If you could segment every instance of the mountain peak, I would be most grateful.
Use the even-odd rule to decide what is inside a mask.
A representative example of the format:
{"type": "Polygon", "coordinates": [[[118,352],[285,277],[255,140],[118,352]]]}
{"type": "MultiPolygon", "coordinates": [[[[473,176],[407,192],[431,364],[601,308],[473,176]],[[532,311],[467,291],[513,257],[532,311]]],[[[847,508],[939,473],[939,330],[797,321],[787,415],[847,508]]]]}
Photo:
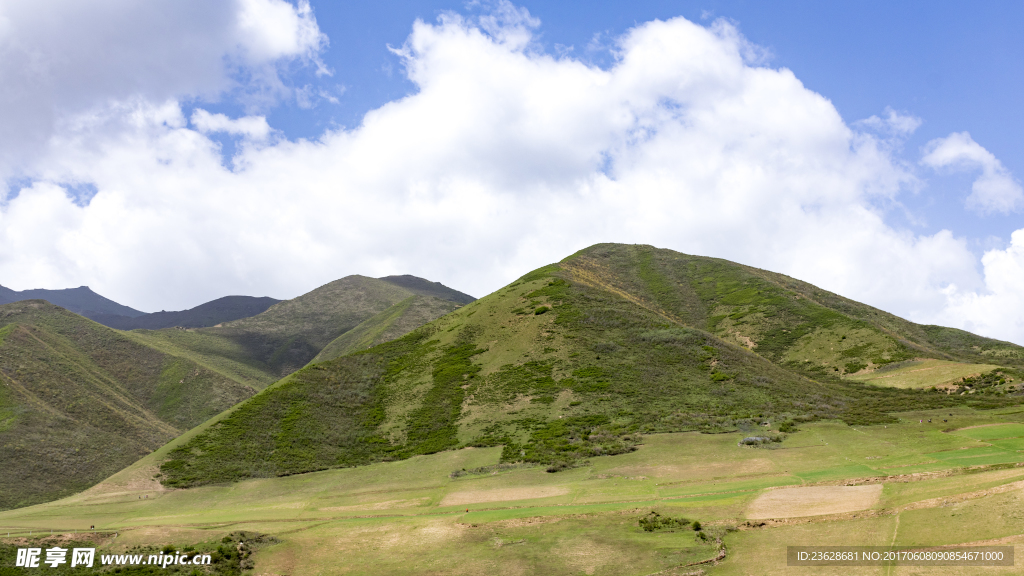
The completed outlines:
{"type": "Polygon", "coordinates": [[[379,278],[379,280],[398,286],[417,294],[427,296],[432,296],[447,300],[461,304],[469,304],[477,299],[469,295],[450,288],[438,282],[434,282],[412,275],[406,274],[404,275],[392,275],[379,278]]]}
{"type": "Polygon", "coordinates": [[[21,291],[16,291],[0,286],[0,304],[12,303],[23,300],[36,299],[42,299],[73,312],[88,317],[100,315],[115,315],[131,317],[142,316],[144,312],[125,306],[98,294],[87,286],[54,290],[46,289],[32,289],[21,291]]]}

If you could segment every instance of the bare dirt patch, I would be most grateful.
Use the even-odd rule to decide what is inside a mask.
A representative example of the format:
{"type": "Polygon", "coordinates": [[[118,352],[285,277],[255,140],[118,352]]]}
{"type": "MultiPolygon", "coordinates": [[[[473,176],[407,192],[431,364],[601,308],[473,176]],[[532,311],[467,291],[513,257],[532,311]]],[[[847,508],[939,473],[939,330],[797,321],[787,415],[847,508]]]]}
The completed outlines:
{"type": "Polygon", "coordinates": [[[734,335],[740,343],[741,342],[747,349],[752,350],[758,345],[750,337],[743,335],[739,332],[735,332],[734,335]]]}
{"type": "Polygon", "coordinates": [[[559,517],[543,516],[538,517],[532,517],[511,519],[493,523],[494,526],[499,526],[505,528],[518,528],[559,522],[563,519],[559,517]]]}
{"type": "Polygon", "coordinates": [[[821,486],[786,488],[767,491],[752,502],[747,512],[747,517],[751,519],[786,518],[835,514],[868,509],[878,502],[882,492],[882,484],[859,486],[821,486]]]}
{"type": "Polygon", "coordinates": [[[461,491],[448,494],[443,499],[440,504],[442,506],[505,501],[512,501],[533,499],[565,495],[569,493],[568,488],[552,486],[553,487],[532,487],[461,491]]]}

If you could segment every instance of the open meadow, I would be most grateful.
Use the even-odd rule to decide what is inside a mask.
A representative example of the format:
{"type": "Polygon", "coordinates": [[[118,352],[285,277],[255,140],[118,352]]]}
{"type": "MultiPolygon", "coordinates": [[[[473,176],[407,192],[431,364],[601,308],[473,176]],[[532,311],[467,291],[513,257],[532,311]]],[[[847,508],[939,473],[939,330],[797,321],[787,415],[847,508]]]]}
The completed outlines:
{"type": "Polygon", "coordinates": [[[983,373],[998,369],[996,365],[965,363],[934,359],[917,359],[889,366],[879,370],[862,372],[846,376],[847,379],[879,386],[902,388],[948,387],[965,378],[976,377],[983,373]]]}
{"type": "Polygon", "coordinates": [[[683,433],[646,435],[637,452],[593,458],[580,467],[552,474],[540,466],[498,465],[501,448],[471,448],[358,467],[180,490],[166,489],[154,479],[154,463],[173,443],[84,493],[55,502],[0,513],[0,534],[8,545],[63,535],[97,542],[104,550],[121,551],[135,547],[200,546],[240,532],[273,536],[272,544],[257,547],[252,559],[255,574],[675,574],[1012,574],[1015,568],[814,568],[785,566],[787,545],[928,545],[1024,542],[1024,409],[979,411],[964,408],[901,414],[897,424],[856,427],[833,421],[804,424],[774,449],[739,446],[743,432],[717,434],[683,433]]]}

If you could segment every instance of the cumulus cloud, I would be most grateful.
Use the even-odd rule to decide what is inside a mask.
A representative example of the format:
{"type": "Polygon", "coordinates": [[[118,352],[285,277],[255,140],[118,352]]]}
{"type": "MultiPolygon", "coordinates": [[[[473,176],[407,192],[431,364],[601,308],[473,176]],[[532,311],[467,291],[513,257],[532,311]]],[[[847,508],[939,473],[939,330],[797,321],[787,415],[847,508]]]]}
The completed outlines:
{"type": "Polygon", "coordinates": [[[140,3],[118,0],[33,2],[28,0],[8,0],[0,4],[0,123],[4,133],[0,138],[0,182],[20,172],[40,154],[65,122],[76,123],[76,116],[107,107],[112,102],[142,98],[152,102],[186,98],[215,99],[226,92],[238,92],[248,104],[270,103],[289,94],[278,73],[279,64],[303,59],[326,71],[317,56],[326,43],[305,0],[294,6],[282,0],[154,0],[140,3]]]}
{"type": "MultiPolygon", "coordinates": [[[[892,229],[875,206],[917,183],[913,174],[894,158],[884,138],[847,125],[827,99],[805,88],[790,70],[765,66],[764,56],[723,20],[706,27],[681,19],[643,23],[614,41],[615,62],[604,69],[563,55],[556,58],[536,49],[531,34],[537,23],[525,10],[504,5],[491,21],[446,14],[435,24],[416,22],[400,53],[416,92],[369,112],[357,128],[328,131],[315,141],[279,139],[238,149],[228,170],[208,133],[219,129],[258,134],[264,125],[254,118],[232,119],[197,111],[189,125],[177,101],[146,98],[118,101],[61,127],[34,170],[39,177],[0,212],[0,283],[14,287],[85,285],[140,309],[181,309],[229,293],[291,297],[346,274],[414,273],[482,296],[530,270],[600,241],[647,243],[691,253],[721,257],[780,271],[915,319],[929,319],[944,311],[952,295],[985,294],[993,275],[981,275],[966,242],[947,231],[925,236],[892,229]],[[76,205],[64,191],[68,182],[91,182],[97,191],[87,205],[76,205]]],[[[906,133],[909,122],[891,114],[887,123],[906,133]]]]}
{"type": "Polygon", "coordinates": [[[202,109],[196,109],[193,113],[190,122],[201,134],[221,132],[259,140],[266,139],[270,133],[271,129],[264,116],[251,116],[235,119],[231,119],[223,114],[212,114],[202,109]]]}
{"type": "Polygon", "coordinates": [[[1024,332],[1024,299],[1021,294],[1024,283],[1024,229],[1012,233],[1010,245],[1006,248],[987,251],[982,259],[986,290],[980,291],[962,290],[955,284],[948,287],[946,292],[950,299],[949,306],[936,316],[936,323],[959,326],[970,331],[1021,343],[1024,332]]]}
{"type": "Polygon", "coordinates": [[[921,161],[924,165],[937,169],[945,168],[955,170],[981,170],[981,175],[973,182],[971,194],[967,197],[965,204],[967,208],[983,214],[996,212],[1007,213],[1018,211],[1024,206],[1024,190],[1011,174],[993,154],[975,142],[967,132],[949,134],[946,138],[936,139],[928,143],[925,148],[926,152],[921,161]]]}

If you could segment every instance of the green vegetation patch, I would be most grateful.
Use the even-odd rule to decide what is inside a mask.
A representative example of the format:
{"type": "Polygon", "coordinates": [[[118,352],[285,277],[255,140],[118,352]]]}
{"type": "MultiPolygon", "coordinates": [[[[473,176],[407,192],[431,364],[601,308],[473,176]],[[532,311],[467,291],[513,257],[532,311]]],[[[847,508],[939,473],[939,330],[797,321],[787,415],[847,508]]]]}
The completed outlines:
{"type": "Polygon", "coordinates": [[[700,522],[696,520],[692,520],[682,517],[663,516],[656,511],[652,511],[645,516],[640,517],[638,521],[639,527],[646,532],[665,531],[675,532],[673,531],[687,530],[700,531],[702,527],[700,522]]]}
{"type": "Polygon", "coordinates": [[[604,414],[566,418],[540,424],[533,430],[528,443],[521,445],[509,441],[503,450],[501,458],[503,462],[513,462],[522,461],[549,465],[548,472],[555,472],[574,467],[582,460],[592,456],[615,455],[633,451],[640,442],[640,435],[631,433],[637,427],[633,425],[617,425],[604,414]]]}
{"type": "Polygon", "coordinates": [[[377,460],[383,450],[379,441],[374,441],[374,387],[384,372],[385,365],[380,355],[359,355],[309,367],[261,393],[207,430],[169,453],[167,461],[161,466],[162,482],[170,487],[185,487],[257,477],[272,477],[313,471],[331,467],[364,464],[377,460]]]}
{"type": "Polygon", "coordinates": [[[476,377],[482,368],[471,361],[472,357],[486,351],[469,342],[464,342],[448,348],[434,364],[432,373],[433,385],[424,398],[421,406],[410,414],[407,426],[407,440],[410,445],[399,454],[404,455],[435,453],[458,445],[458,423],[465,394],[463,386],[476,377]]]}

